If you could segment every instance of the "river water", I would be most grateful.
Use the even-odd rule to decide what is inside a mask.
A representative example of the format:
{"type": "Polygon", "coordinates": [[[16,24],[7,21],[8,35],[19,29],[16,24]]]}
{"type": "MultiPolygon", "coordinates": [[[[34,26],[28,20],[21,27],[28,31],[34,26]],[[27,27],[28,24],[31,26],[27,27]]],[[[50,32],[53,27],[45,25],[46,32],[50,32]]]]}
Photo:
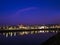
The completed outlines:
{"type": "Polygon", "coordinates": [[[20,31],[18,32],[0,32],[0,45],[39,45],[47,40],[56,34],[56,32],[49,32],[37,31],[21,31],[23,32],[20,31]]]}

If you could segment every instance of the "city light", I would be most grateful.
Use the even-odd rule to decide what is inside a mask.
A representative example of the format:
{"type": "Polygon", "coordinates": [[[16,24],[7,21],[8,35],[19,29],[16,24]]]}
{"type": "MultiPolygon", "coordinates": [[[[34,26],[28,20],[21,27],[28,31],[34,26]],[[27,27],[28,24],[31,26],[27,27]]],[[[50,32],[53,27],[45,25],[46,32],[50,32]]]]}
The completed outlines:
{"type": "Polygon", "coordinates": [[[36,25],[38,26],[32,25],[33,26],[29,25],[24,25],[20,24],[22,25],[12,26],[0,26],[0,30],[25,30],[36,29],[55,29],[60,28],[60,25],[47,25],[49,26],[45,25],[38,25],[40,26],[36,25]]]}

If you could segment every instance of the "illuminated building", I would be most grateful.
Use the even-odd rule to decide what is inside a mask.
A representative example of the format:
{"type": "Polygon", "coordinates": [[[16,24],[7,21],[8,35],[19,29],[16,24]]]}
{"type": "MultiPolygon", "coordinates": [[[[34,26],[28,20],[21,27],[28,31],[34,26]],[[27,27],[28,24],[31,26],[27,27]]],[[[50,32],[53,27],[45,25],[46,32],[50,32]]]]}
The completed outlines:
{"type": "Polygon", "coordinates": [[[30,29],[35,29],[35,27],[31,26],[30,29]]]}
{"type": "Polygon", "coordinates": [[[10,27],[7,29],[12,30],[13,30],[13,27],[10,27]]]}
{"type": "Polygon", "coordinates": [[[4,29],[5,29],[4,25],[3,28],[4,29]]]}
{"type": "Polygon", "coordinates": [[[37,28],[39,29],[44,29],[45,27],[44,26],[40,26],[40,27],[37,28]]]}
{"type": "Polygon", "coordinates": [[[29,27],[27,26],[25,26],[21,24],[20,26],[19,24],[19,29],[29,29],[29,27]]]}
{"type": "Polygon", "coordinates": [[[12,26],[1,26],[0,29],[5,30],[18,30],[23,29],[27,30],[34,29],[53,29],[60,28],[60,25],[24,25],[20,24],[22,25],[12,26]]]}
{"type": "Polygon", "coordinates": [[[60,26],[58,25],[56,25],[55,28],[60,28],[60,26]]]}

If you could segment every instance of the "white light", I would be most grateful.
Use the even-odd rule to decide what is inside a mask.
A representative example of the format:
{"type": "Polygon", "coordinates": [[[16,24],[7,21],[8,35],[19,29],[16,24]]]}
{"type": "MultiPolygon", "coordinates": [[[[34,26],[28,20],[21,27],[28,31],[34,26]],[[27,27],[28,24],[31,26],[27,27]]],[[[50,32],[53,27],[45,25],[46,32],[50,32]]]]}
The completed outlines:
{"type": "Polygon", "coordinates": [[[44,33],[44,31],[39,31],[40,33],[44,33]]]}
{"type": "Polygon", "coordinates": [[[35,31],[31,31],[31,34],[35,33],[33,32],[35,31]]]}
{"type": "Polygon", "coordinates": [[[11,33],[11,37],[13,35],[12,31],[11,33]]]}
{"type": "Polygon", "coordinates": [[[35,33],[38,33],[36,30],[35,33]]]}
{"type": "Polygon", "coordinates": [[[40,26],[42,27],[38,27],[38,29],[44,29],[44,26],[40,26]]]}
{"type": "Polygon", "coordinates": [[[24,35],[24,32],[20,32],[20,35],[24,35]]]}
{"type": "Polygon", "coordinates": [[[28,34],[30,32],[25,32],[25,34],[28,34]]]}
{"type": "Polygon", "coordinates": [[[45,32],[49,32],[47,29],[45,32]]]}
{"type": "Polygon", "coordinates": [[[14,36],[16,36],[16,32],[14,32],[14,36]]]}
{"type": "Polygon", "coordinates": [[[6,33],[6,37],[8,37],[8,33],[6,33]]]}

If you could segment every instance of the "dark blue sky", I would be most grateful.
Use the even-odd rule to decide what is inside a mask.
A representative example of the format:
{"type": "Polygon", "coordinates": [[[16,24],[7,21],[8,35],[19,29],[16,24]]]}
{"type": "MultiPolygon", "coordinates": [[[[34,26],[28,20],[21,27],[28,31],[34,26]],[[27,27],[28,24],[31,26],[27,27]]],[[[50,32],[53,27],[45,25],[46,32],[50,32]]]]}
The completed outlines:
{"type": "Polygon", "coordinates": [[[14,24],[12,25],[19,24],[60,24],[60,1],[58,0],[3,0],[1,1],[0,2],[0,24],[14,24]]]}

